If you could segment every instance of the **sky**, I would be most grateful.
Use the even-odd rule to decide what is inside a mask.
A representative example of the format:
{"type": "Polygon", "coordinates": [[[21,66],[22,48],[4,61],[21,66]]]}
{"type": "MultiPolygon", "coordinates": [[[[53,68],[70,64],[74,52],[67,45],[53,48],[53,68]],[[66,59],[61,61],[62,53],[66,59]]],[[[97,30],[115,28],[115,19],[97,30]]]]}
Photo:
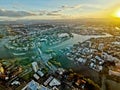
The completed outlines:
{"type": "Polygon", "coordinates": [[[29,20],[36,19],[34,20],[45,19],[69,19],[86,18],[93,18],[108,17],[112,14],[111,13],[115,11],[115,9],[120,8],[120,0],[0,0],[0,21],[9,20],[29,20]]]}

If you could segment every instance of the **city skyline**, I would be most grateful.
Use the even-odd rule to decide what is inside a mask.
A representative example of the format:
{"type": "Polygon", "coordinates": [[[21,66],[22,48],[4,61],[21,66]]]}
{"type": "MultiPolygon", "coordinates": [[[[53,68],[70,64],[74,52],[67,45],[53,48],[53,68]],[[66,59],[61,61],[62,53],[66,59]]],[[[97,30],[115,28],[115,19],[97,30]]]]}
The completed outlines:
{"type": "Polygon", "coordinates": [[[10,20],[31,20],[48,19],[69,19],[86,18],[109,18],[113,17],[113,14],[120,8],[119,5],[120,1],[118,0],[100,0],[86,0],[88,1],[82,0],[58,0],[35,0],[37,1],[29,0],[10,0],[4,1],[6,0],[0,0],[0,19],[1,21],[10,20]]]}

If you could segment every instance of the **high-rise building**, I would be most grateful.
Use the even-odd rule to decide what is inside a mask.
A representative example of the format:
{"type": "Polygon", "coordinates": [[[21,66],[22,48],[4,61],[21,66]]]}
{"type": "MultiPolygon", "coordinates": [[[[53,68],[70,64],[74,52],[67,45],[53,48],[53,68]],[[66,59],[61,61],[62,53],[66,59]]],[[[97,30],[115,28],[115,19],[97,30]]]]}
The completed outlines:
{"type": "Polygon", "coordinates": [[[39,68],[37,62],[33,62],[32,65],[34,72],[37,72],[39,68]]]}

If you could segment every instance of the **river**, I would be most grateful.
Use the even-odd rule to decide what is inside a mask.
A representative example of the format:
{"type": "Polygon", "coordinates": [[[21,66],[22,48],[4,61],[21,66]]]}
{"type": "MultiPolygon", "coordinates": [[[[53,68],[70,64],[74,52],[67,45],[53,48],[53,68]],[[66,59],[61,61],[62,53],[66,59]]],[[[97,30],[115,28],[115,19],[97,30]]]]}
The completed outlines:
{"type": "MultiPolygon", "coordinates": [[[[102,35],[80,35],[73,33],[73,35],[74,37],[59,44],[58,44],[51,46],[47,47],[49,46],[45,46],[45,44],[41,45],[43,46],[42,49],[42,50],[46,51],[45,50],[51,49],[55,51],[59,51],[59,50],[64,48],[68,46],[71,46],[79,42],[84,42],[84,41],[89,39],[92,38],[104,37],[108,37],[112,36],[108,34],[102,35]]],[[[8,42],[8,39],[6,38],[2,39],[4,40],[0,40],[0,58],[4,58],[2,57],[7,58],[11,57],[11,55],[9,51],[5,48],[4,49],[4,44],[8,42]]]]}
{"type": "Polygon", "coordinates": [[[72,33],[74,37],[61,43],[60,44],[49,47],[51,49],[56,51],[64,48],[68,46],[71,46],[78,43],[79,42],[83,42],[91,38],[95,38],[104,37],[111,37],[112,35],[105,33],[105,35],[81,35],[73,33],[72,33]]]}

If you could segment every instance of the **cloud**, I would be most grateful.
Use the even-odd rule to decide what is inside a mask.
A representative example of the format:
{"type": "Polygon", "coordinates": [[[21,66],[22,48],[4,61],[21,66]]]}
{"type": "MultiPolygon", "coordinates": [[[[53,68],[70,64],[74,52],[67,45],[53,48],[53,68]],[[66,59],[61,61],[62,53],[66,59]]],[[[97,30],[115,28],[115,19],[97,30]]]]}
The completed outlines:
{"type": "Polygon", "coordinates": [[[74,18],[78,17],[79,18],[81,16],[89,16],[89,14],[91,14],[91,11],[95,11],[93,12],[92,13],[93,13],[100,10],[102,7],[98,5],[86,4],[79,4],[70,6],[68,5],[63,5],[59,7],[55,8],[57,9],[47,10],[48,9],[44,10],[43,9],[39,10],[36,10],[38,11],[31,9],[26,9],[26,11],[22,11],[22,9],[19,9],[22,7],[18,8],[20,7],[17,7],[17,5],[20,6],[19,4],[14,4],[13,7],[15,9],[11,10],[7,9],[8,10],[4,9],[0,9],[0,19],[7,20],[11,20],[26,19],[39,19],[37,18],[41,19],[45,18],[46,19],[52,17],[53,19],[56,18],[74,18]],[[73,10],[73,14],[72,12],[73,10]],[[27,11],[28,10],[30,11],[27,11]]]}
{"type": "Polygon", "coordinates": [[[66,5],[64,5],[59,8],[66,9],[71,8],[73,7],[66,5]]]}
{"type": "Polygon", "coordinates": [[[87,4],[81,4],[81,8],[83,9],[87,9],[91,10],[89,9],[94,10],[98,10],[102,9],[101,6],[97,5],[87,4]]]}
{"type": "Polygon", "coordinates": [[[81,5],[77,5],[73,6],[64,5],[60,7],[62,10],[71,9],[77,9],[81,7],[81,5]]]}
{"type": "Polygon", "coordinates": [[[39,16],[40,15],[53,16],[61,16],[63,14],[59,13],[63,10],[58,10],[50,11],[44,10],[40,10],[39,12],[39,16]]]}
{"type": "Polygon", "coordinates": [[[30,12],[24,11],[16,11],[10,10],[0,9],[0,16],[13,17],[19,17],[32,16],[37,14],[35,14],[30,12]]]}
{"type": "Polygon", "coordinates": [[[89,4],[80,4],[72,6],[64,5],[60,7],[62,11],[63,10],[67,10],[80,9],[91,9],[96,10],[97,9],[101,9],[101,6],[97,5],[89,4]]]}
{"type": "Polygon", "coordinates": [[[49,16],[59,16],[63,15],[59,12],[61,12],[61,10],[56,10],[50,11],[46,10],[32,11],[34,12],[30,11],[18,11],[12,10],[0,9],[0,17],[7,17],[14,18],[18,17],[21,18],[19,17],[23,18],[21,17],[35,16],[44,16],[42,15],[46,16],[44,15],[49,16]]]}
{"type": "Polygon", "coordinates": [[[45,15],[52,16],[62,16],[62,14],[58,13],[48,13],[45,15]]]}
{"type": "Polygon", "coordinates": [[[46,10],[39,10],[38,13],[39,11],[39,15],[46,15],[47,12],[48,14],[48,11],[46,10]]]}
{"type": "Polygon", "coordinates": [[[51,11],[51,13],[59,13],[63,10],[57,10],[55,11],[51,11]]]}

